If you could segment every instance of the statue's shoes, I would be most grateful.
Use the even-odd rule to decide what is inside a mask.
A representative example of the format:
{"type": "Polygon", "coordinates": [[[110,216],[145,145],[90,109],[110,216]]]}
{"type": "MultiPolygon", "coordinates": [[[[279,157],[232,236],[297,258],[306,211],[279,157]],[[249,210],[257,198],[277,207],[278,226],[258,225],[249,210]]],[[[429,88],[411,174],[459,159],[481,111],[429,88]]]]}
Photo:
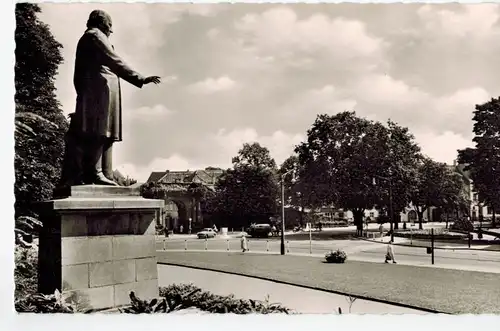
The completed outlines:
{"type": "Polygon", "coordinates": [[[98,185],[118,186],[119,186],[118,184],[111,180],[105,177],[105,175],[101,172],[95,175],[93,182],[93,184],[98,185]]]}

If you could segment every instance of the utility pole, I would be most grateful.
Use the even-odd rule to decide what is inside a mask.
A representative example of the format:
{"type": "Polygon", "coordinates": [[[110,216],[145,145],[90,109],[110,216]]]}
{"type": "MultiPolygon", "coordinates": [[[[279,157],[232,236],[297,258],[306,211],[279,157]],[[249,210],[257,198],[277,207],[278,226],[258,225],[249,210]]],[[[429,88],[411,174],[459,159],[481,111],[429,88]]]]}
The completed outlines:
{"type": "Polygon", "coordinates": [[[284,174],[281,174],[281,197],[282,225],[281,238],[280,251],[281,255],[285,255],[285,242],[284,238],[285,224],[285,207],[284,202],[285,204],[284,197],[285,197],[284,190],[284,174]]]}

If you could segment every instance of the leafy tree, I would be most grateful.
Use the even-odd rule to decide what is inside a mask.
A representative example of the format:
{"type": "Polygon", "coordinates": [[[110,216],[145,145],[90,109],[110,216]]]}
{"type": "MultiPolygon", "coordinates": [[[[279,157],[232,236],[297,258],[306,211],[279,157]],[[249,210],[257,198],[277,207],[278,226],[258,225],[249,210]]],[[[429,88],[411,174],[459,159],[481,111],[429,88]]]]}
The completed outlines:
{"type": "Polygon", "coordinates": [[[463,175],[457,172],[452,172],[444,183],[443,201],[440,204],[440,208],[445,218],[446,223],[446,227],[448,227],[448,222],[451,217],[458,220],[461,214],[464,215],[468,215],[469,213],[470,200],[468,194],[467,183],[464,178],[463,175]]]}
{"type": "Polygon", "coordinates": [[[251,144],[245,143],[238,153],[238,155],[233,158],[232,162],[235,168],[237,167],[248,166],[255,167],[272,171],[276,171],[276,164],[274,159],[270,155],[268,148],[262,147],[259,143],[255,142],[251,144]]]}
{"type": "Polygon", "coordinates": [[[15,203],[16,215],[26,215],[31,213],[30,206],[32,202],[46,200],[51,198],[54,185],[58,180],[64,147],[64,134],[67,129],[67,122],[56,99],[54,81],[58,66],[63,61],[60,51],[61,45],[54,38],[47,25],[38,20],[37,13],[41,12],[39,5],[27,3],[16,4],[15,13],[16,21],[15,40],[16,44],[15,55],[15,97],[16,127],[17,131],[15,143],[15,203]]]}
{"type": "Polygon", "coordinates": [[[235,227],[246,226],[252,222],[268,222],[270,218],[276,214],[277,208],[278,187],[276,179],[275,167],[275,162],[270,156],[269,151],[265,148],[256,143],[252,144],[245,144],[238,154],[233,160],[233,168],[227,170],[220,176],[215,188],[214,196],[207,203],[207,208],[211,214],[225,225],[235,227]]]}
{"type": "Polygon", "coordinates": [[[296,150],[299,155],[300,164],[304,167],[304,172],[308,177],[307,183],[314,188],[314,199],[312,204],[318,207],[322,205],[333,205],[352,211],[358,234],[362,234],[364,210],[378,206],[388,206],[388,195],[389,179],[392,180],[394,204],[396,209],[402,209],[407,201],[408,192],[410,188],[408,177],[412,172],[415,162],[415,158],[419,158],[419,150],[408,130],[390,122],[388,128],[380,123],[357,117],[354,112],[342,112],[333,116],[323,115],[318,116],[308,133],[307,142],[301,144],[296,150]],[[373,185],[373,178],[377,178],[377,185],[373,185]]]}
{"type": "Polygon", "coordinates": [[[286,204],[298,210],[299,220],[301,224],[304,224],[306,215],[305,210],[307,208],[313,208],[316,204],[317,196],[315,195],[316,191],[312,184],[314,182],[309,179],[311,174],[307,172],[305,167],[301,165],[298,155],[292,155],[284,161],[279,170],[279,175],[283,174],[285,200],[286,204]]]}
{"type": "Polygon", "coordinates": [[[422,223],[424,212],[431,207],[444,207],[448,209],[453,206],[453,208],[459,207],[464,203],[461,197],[462,193],[463,183],[459,175],[450,170],[446,164],[442,163],[436,162],[429,158],[425,158],[419,165],[417,175],[415,179],[415,185],[411,193],[411,204],[417,215],[419,223],[419,229],[422,229],[422,223]]]}
{"type": "Polygon", "coordinates": [[[474,124],[473,131],[475,135],[473,139],[476,145],[475,148],[468,148],[463,150],[459,150],[459,162],[467,164],[466,170],[470,170],[471,178],[473,182],[474,189],[478,194],[479,201],[489,206],[493,209],[493,223],[495,223],[496,213],[500,208],[500,98],[497,98],[481,105],[476,105],[476,109],[473,116],[474,124]]]}
{"type": "Polygon", "coordinates": [[[392,202],[394,229],[398,228],[399,217],[400,213],[404,211],[409,204],[417,170],[418,164],[422,157],[420,153],[420,149],[414,140],[414,136],[409,132],[408,128],[399,126],[395,122],[389,121],[386,128],[387,142],[381,142],[387,146],[383,147],[386,151],[385,157],[379,159],[385,169],[383,173],[383,179],[379,177],[375,179],[376,185],[380,187],[381,200],[376,207],[386,215],[390,215],[390,194],[389,190],[392,189],[392,202]]]}

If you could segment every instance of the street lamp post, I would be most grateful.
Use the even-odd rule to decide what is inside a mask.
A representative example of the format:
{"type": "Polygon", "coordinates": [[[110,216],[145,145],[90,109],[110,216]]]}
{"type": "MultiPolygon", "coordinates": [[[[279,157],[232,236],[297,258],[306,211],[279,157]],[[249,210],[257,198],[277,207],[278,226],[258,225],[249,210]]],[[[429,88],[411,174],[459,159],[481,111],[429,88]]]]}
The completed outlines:
{"type": "Polygon", "coordinates": [[[281,255],[285,255],[285,239],[284,235],[285,227],[285,194],[284,181],[284,177],[291,172],[295,172],[295,168],[281,174],[281,204],[282,224],[281,236],[280,251],[281,255]]]}
{"type": "Polygon", "coordinates": [[[280,251],[281,255],[285,255],[285,242],[284,238],[285,224],[285,209],[284,202],[285,204],[284,198],[285,194],[284,193],[284,174],[282,174],[281,177],[281,202],[282,222],[281,241],[280,247],[280,251]]]}

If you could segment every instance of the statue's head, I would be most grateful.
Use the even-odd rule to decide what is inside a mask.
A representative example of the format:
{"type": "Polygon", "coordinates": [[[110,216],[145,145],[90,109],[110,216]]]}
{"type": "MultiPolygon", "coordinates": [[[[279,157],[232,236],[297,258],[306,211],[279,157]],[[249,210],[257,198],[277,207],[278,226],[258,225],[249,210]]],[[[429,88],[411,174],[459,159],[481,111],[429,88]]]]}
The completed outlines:
{"type": "Polygon", "coordinates": [[[101,31],[107,36],[109,37],[109,35],[113,32],[112,29],[112,22],[111,18],[109,14],[102,10],[93,10],[90,14],[87,23],[87,28],[97,28],[101,31]]]}

